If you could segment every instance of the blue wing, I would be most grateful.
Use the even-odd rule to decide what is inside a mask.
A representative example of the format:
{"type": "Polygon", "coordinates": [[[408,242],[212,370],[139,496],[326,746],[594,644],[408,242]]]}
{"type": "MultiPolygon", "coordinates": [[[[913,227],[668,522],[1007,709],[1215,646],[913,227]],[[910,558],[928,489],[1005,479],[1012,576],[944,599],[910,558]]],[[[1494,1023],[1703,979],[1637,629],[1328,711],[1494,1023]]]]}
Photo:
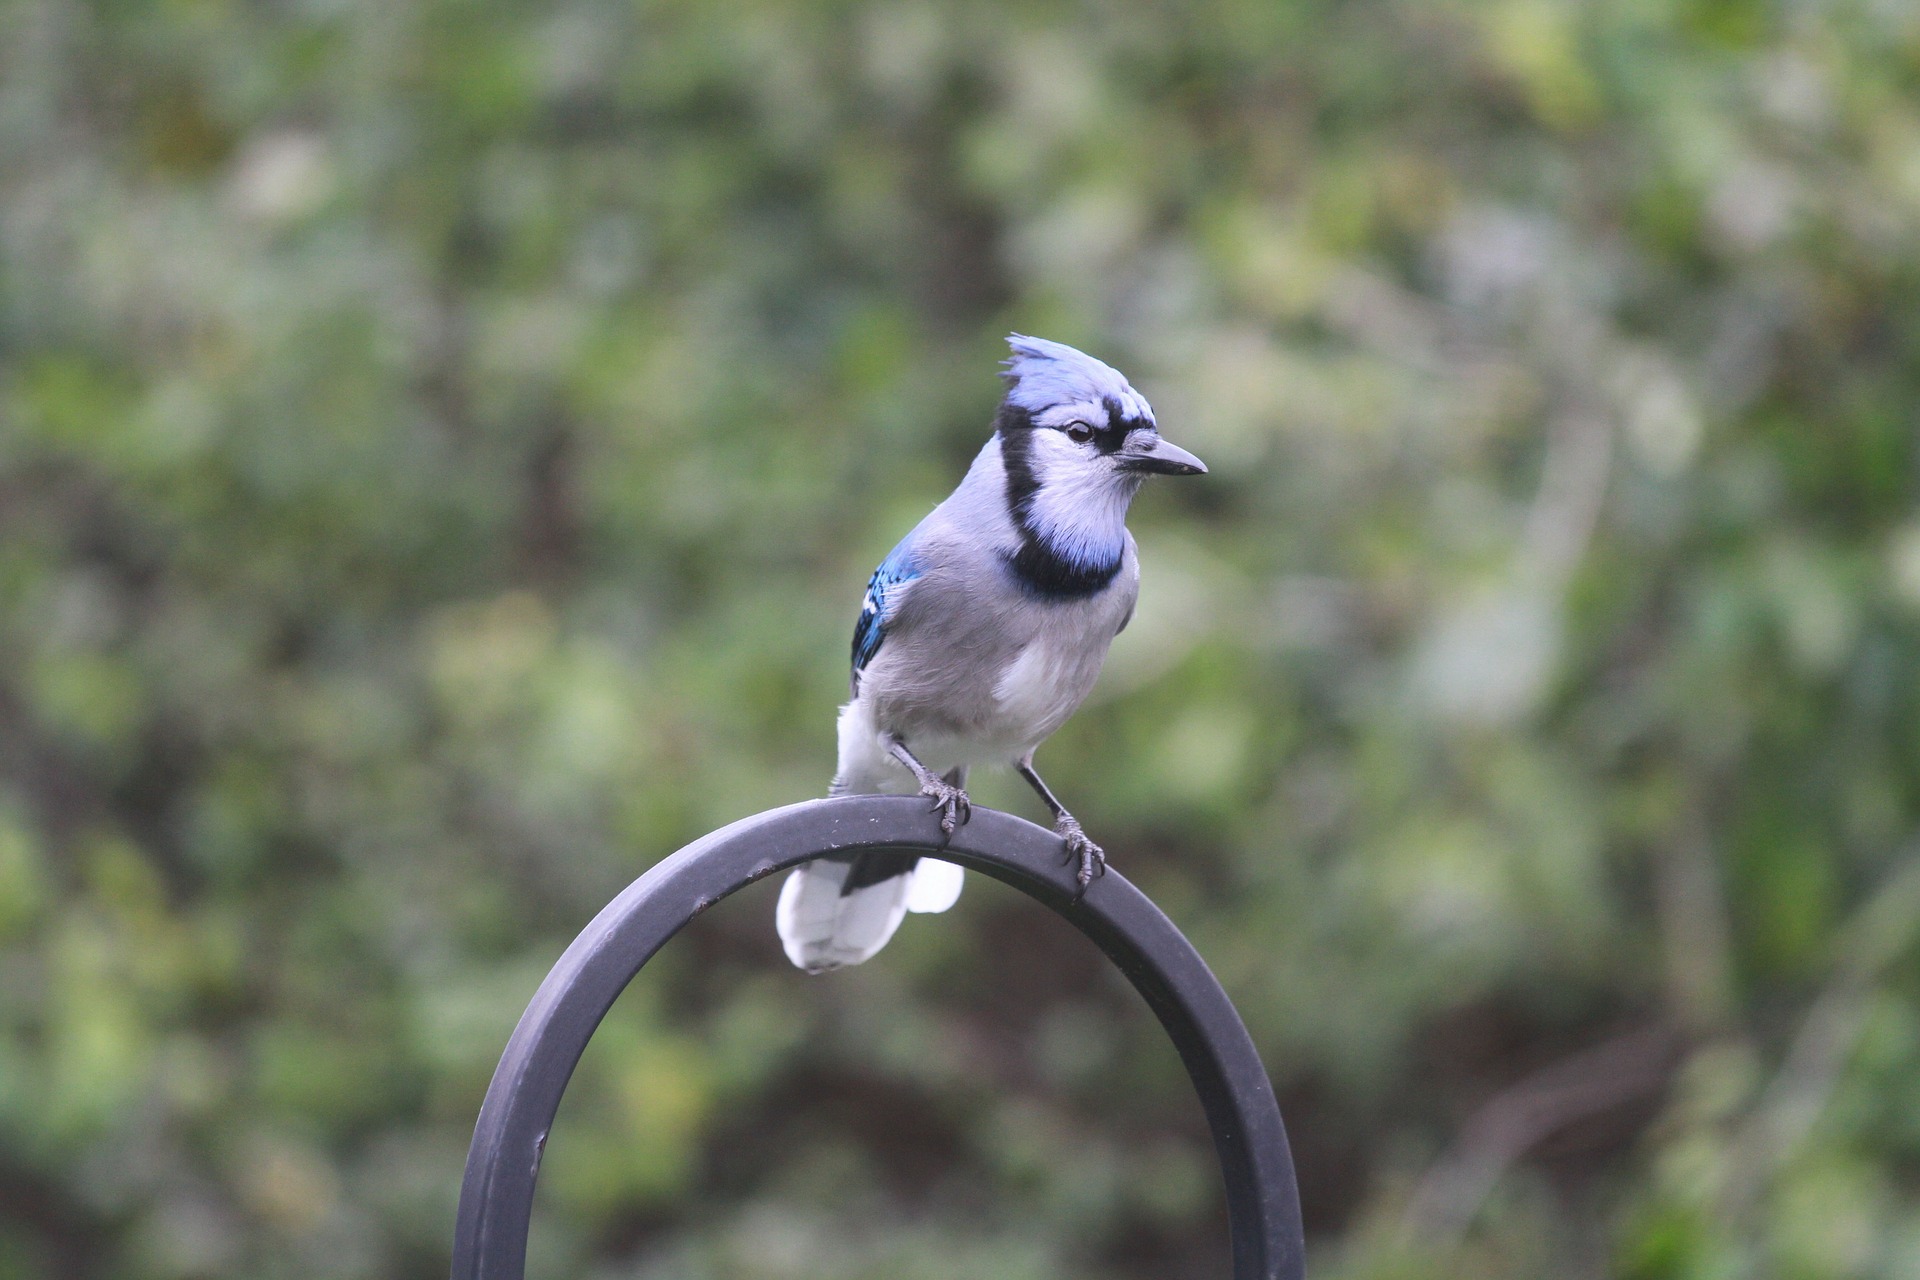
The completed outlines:
{"type": "Polygon", "coordinates": [[[852,691],[857,697],[860,674],[879,650],[886,634],[887,625],[897,611],[906,586],[921,574],[921,566],[904,541],[892,551],[871,576],[854,631],[852,643],[852,691]]]}

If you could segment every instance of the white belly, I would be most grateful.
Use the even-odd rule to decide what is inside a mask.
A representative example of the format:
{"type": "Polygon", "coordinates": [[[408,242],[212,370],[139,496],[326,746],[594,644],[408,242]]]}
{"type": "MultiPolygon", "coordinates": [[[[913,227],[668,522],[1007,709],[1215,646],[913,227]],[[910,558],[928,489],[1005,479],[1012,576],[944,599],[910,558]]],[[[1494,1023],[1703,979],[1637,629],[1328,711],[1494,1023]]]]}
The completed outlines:
{"type": "Polygon", "coordinates": [[[993,690],[995,735],[1020,749],[1031,748],[1060,728],[1090,691],[1105,653],[1090,653],[1085,645],[1066,646],[1044,633],[1028,643],[1001,676],[993,690]]]}

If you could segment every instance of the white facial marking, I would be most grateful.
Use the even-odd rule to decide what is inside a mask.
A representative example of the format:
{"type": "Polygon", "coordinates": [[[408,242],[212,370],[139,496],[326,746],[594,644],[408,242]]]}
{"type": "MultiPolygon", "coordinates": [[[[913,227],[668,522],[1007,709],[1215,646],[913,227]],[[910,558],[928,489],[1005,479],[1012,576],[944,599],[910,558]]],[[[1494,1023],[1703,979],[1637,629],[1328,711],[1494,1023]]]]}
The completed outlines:
{"type": "Polygon", "coordinates": [[[1069,559],[1088,565],[1112,562],[1123,546],[1125,516],[1144,476],[1116,469],[1111,458],[1099,454],[1090,447],[1076,444],[1059,431],[1041,429],[1034,432],[1028,456],[1038,486],[1031,499],[1027,517],[1035,533],[1053,549],[1069,559]]]}
{"type": "Polygon", "coordinates": [[[1050,406],[1037,412],[1029,411],[1036,426],[1044,428],[1062,429],[1074,422],[1084,422],[1095,428],[1103,426],[1108,420],[1108,410],[1104,402],[1084,400],[1050,406]]]}

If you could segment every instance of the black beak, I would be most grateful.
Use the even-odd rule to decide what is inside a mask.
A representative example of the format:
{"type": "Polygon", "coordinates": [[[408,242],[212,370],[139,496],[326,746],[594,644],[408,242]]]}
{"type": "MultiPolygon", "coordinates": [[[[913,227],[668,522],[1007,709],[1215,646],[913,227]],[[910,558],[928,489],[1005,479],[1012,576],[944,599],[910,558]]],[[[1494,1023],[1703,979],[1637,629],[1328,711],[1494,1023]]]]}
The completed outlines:
{"type": "Polygon", "coordinates": [[[1141,433],[1137,439],[1131,439],[1115,454],[1121,470],[1169,475],[1194,475],[1207,473],[1207,467],[1198,457],[1153,435],[1141,433]]]}

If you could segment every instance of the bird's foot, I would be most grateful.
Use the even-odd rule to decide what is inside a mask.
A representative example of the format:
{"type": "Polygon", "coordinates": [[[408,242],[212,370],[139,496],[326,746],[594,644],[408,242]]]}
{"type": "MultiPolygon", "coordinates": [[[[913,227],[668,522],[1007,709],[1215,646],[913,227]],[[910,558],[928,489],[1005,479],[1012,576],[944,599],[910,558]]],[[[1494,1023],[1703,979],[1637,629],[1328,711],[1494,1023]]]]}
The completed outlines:
{"type": "Polygon", "coordinates": [[[958,827],[965,824],[970,818],[971,802],[964,789],[935,776],[920,787],[920,795],[932,799],[931,811],[941,814],[940,825],[944,839],[950,839],[958,827]]]}
{"type": "Polygon", "coordinates": [[[1065,841],[1065,860],[1070,863],[1078,862],[1076,878],[1079,887],[1075,897],[1076,902],[1083,897],[1093,879],[1106,873],[1106,855],[1103,849],[1086,836],[1078,821],[1070,815],[1064,815],[1055,823],[1055,830],[1065,841]]]}

